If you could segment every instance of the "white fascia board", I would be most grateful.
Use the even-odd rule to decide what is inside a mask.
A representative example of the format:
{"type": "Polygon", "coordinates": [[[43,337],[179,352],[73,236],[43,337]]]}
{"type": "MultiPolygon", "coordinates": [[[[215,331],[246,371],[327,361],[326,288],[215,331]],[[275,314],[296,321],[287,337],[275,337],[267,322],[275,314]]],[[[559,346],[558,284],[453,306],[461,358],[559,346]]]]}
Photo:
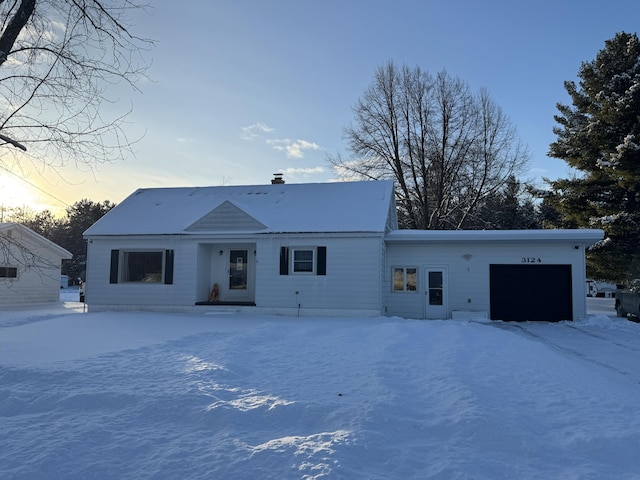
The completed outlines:
{"type": "Polygon", "coordinates": [[[398,230],[388,233],[385,237],[385,241],[390,244],[401,243],[450,243],[487,242],[533,242],[556,243],[577,242],[590,245],[604,238],[604,230],[596,229],[543,229],[539,230],[398,230]]]}

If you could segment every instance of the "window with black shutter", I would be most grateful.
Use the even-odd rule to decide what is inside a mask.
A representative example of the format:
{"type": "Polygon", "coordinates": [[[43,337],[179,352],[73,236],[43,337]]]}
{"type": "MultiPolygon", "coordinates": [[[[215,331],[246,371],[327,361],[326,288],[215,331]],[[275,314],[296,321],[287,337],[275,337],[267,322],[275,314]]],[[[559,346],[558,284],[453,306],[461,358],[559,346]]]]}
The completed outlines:
{"type": "Polygon", "coordinates": [[[325,246],[313,247],[299,247],[281,247],[280,254],[280,275],[298,274],[317,275],[326,276],[327,250],[325,246]]]}
{"type": "Polygon", "coordinates": [[[173,284],[174,266],[174,250],[146,251],[131,251],[111,250],[110,277],[110,283],[138,283],[155,284],[160,283],[169,284],[173,284]]]}

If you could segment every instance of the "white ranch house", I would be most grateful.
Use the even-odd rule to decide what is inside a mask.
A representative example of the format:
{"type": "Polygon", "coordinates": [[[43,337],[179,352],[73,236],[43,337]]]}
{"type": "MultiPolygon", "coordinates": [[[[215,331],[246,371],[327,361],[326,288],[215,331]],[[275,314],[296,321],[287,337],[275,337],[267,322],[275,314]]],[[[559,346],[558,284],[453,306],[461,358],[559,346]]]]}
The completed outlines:
{"type": "Polygon", "coordinates": [[[72,259],[71,253],[28,228],[18,223],[0,223],[0,305],[25,304],[55,302],[59,301],[61,284],[61,263],[63,259],[72,259]]]}
{"type": "Polygon", "coordinates": [[[421,319],[484,318],[507,320],[573,320],[586,316],[585,248],[604,237],[601,230],[454,231],[398,231],[393,181],[138,189],[85,232],[88,243],[86,301],[91,311],[126,309],[203,312],[228,309],[287,315],[396,316],[421,319]]]}

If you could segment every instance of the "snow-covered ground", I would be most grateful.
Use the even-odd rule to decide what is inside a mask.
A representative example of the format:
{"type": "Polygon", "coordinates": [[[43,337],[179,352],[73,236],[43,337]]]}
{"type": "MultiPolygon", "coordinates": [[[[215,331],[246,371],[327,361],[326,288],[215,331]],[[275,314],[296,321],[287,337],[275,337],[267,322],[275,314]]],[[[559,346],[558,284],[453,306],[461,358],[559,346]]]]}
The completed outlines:
{"type": "Polygon", "coordinates": [[[288,479],[309,478],[382,479],[622,479],[640,478],[640,325],[615,318],[612,299],[589,298],[589,319],[558,324],[451,321],[420,321],[391,318],[361,319],[135,313],[84,313],[75,291],[64,291],[60,304],[0,309],[0,479],[288,479]]]}

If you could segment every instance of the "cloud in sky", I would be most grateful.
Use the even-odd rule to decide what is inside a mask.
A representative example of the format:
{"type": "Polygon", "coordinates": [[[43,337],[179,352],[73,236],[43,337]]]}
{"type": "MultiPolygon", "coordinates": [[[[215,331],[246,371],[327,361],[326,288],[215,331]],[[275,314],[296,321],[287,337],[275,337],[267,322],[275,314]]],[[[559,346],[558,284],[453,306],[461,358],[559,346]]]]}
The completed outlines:
{"type": "MultiPolygon", "coordinates": [[[[319,150],[320,146],[313,142],[301,139],[295,140],[285,138],[283,139],[266,139],[266,144],[279,151],[285,152],[287,158],[291,158],[300,159],[304,158],[304,152],[310,150],[319,150]]],[[[242,132],[240,137],[244,140],[253,141],[267,135],[273,133],[275,129],[262,122],[255,123],[241,128],[242,132]]]]}
{"type": "Polygon", "coordinates": [[[275,150],[285,151],[288,158],[293,158],[300,159],[304,157],[304,150],[318,150],[321,148],[318,144],[304,140],[298,140],[294,141],[287,139],[278,139],[276,140],[267,140],[267,144],[271,145],[275,150]]]}
{"type": "Polygon", "coordinates": [[[302,168],[298,168],[290,167],[283,170],[284,175],[299,176],[303,176],[324,173],[326,169],[320,166],[316,167],[302,168]]]}
{"type": "Polygon", "coordinates": [[[247,126],[241,128],[242,131],[241,136],[242,139],[252,141],[264,134],[268,134],[273,132],[276,130],[261,122],[257,122],[257,123],[247,126]]]}

